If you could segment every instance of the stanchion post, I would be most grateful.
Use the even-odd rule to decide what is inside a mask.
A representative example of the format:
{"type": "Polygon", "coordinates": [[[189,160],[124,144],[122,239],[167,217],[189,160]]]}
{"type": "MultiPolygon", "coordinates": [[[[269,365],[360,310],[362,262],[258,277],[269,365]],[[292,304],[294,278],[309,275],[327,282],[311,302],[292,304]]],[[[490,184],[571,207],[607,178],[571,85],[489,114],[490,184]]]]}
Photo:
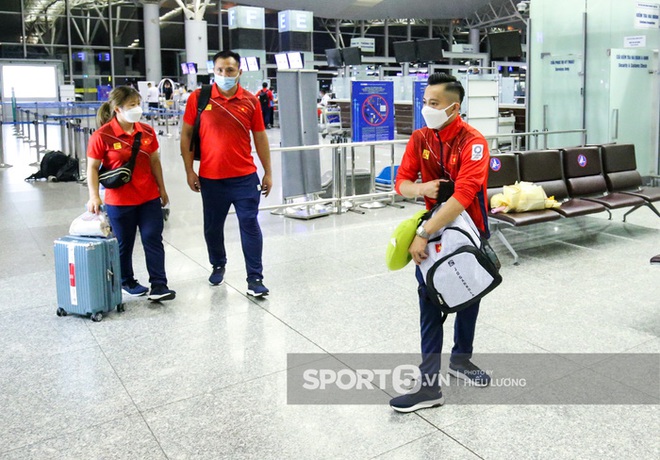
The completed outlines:
{"type": "Polygon", "coordinates": [[[17,107],[16,111],[15,112],[15,118],[16,123],[14,126],[14,130],[16,137],[21,138],[23,135],[22,116],[20,107],[17,107]]]}
{"type": "Polygon", "coordinates": [[[60,148],[62,152],[66,153],[68,149],[67,150],[66,144],[67,138],[66,140],[67,135],[66,128],[66,122],[64,118],[60,118],[59,120],[60,128],[60,148]]]}
{"type": "Polygon", "coordinates": [[[0,120],[0,169],[6,169],[12,167],[12,165],[4,163],[4,142],[3,137],[4,133],[3,122],[4,121],[0,120]]]}
{"type": "MultiPolygon", "coordinates": [[[[371,145],[370,148],[370,194],[376,193],[375,186],[375,145],[371,145]]],[[[371,209],[381,208],[387,206],[379,201],[375,201],[372,197],[372,200],[366,203],[359,205],[364,208],[371,209]]]]}
{"type": "Polygon", "coordinates": [[[44,134],[44,151],[48,151],[48,126],[47,121],[48,115],[45,114],[41,117],[43,118],[44,134]]]}
{"type": "Polygon", "coordinates": [[[336,204],[336,214],[340,214],[344,211],[342,210],[341,197],[341,189],[342,185],[341,176],[341,169],[342,165],[341,158],[342,154],[339,144],[335,144],[333,148],[333,175],[332,179],[333,189],[332,198],[339,200],[335,202],[336,204]]]}
{"type": "Polygon", "coordinates": [[[31,127],[30,129],[31,122],[30,117],[30,113],[29,108],[25,110],[26,115],[27,135],[27,136],[24,140],[24,142],[31,142],[31,127]]]}
{"type": "Polygon", "coordinates": [[[67,132],[67,149],[68,147],[67,155],[75,154],[74,135],[73,131],[74,129],[74,122],[72,117],[70,120],[66,122],[67,132]]]}
{"type": "Polygon", "coordinates": [[[35,147],[37,154],[37,161],[41,160],[40,159],[40,153],[41,149],[39,137],[39,117],[38,112],[35,111],[34,116],[34,121],[33,121],[35,129],[35,147]]]}

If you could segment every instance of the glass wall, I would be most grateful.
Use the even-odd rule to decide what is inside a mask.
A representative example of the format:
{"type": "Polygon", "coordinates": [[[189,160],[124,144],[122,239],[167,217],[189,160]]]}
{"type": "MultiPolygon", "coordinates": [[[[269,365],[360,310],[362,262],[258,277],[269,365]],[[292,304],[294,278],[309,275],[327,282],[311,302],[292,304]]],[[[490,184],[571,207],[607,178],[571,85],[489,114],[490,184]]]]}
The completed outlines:
{"type": "MultiPolygon", "coordinates": [[[[587,142],[593,144],[612,143],[635,143],[638,171],[643,175],[658,174],[659,95],[660,81],[658,74],[658,50],[660,46],[660,5],[646,2],[610,0],[536,0],[531,3],[529,119],[529,130],[587,129],[587,142]]],[[[580,143],[580,137],[572,135],[550,136],[548,147],[572,146],[580,143]]]]}

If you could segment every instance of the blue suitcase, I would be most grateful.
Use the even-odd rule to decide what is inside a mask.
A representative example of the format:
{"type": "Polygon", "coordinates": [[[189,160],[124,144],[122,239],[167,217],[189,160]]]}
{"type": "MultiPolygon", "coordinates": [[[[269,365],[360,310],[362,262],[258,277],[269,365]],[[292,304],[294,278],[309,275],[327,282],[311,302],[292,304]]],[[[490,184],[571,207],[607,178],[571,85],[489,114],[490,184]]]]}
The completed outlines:
{"type": "Polygon", "coordinates": [[[58,307],[57,316],[65,316],[69,313],[91,316],[92,321],[101,321],[104,313],[108,312],[115,308],[119,311],[125,311],[122,302],[119,250],[117,238],[98,238],[71,236],[67,236],[59,239],[54,242],[57,296],[58,307]]]}

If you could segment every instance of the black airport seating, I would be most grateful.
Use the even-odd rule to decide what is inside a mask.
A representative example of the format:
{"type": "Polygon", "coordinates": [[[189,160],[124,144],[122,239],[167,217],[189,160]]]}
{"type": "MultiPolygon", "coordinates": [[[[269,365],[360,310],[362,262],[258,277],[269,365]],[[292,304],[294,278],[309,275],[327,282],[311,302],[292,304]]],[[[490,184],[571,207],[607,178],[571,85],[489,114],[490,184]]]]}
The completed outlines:
{"type": "Polygon", "coordinates": [[[561,154],[560,150],[534,150],[521,152],[518,157],[521,180],[534,183],[541,186],[548,197],[554,196],[555,200],[561,203],[561,207],[551,209],[565,217],[575,217],[604,211],[611,215],[610,211],[602,204],[578,198],[571,198],[565,181],[563,177],[561,154]]]}
{"type": "Polygon", "coordinates": [[[562,149],[564,175],[569,193],[571,197],[578,197],[601,204],[609,209],[614,209],[644,205],[644,199],[633,195],[609,191],[601,165],[599,147],[595,146],[562,149]]]}
{"type": "Polygon", "coordinates": [[[654,213],[660,217],[660,213],[652,203],[660,201],[660,187],[643,187],[643,182],[640,174],[637,170],[635,155],[635,148],[634,144],[611,144],[600,147],[604,173],[607,187],[610,192],[618,192],[643,199],[643,203],[638,204],[624,214],[623,221],[625,222],[627,215],[633,212],[643,206],[649,207],[654,213]]]}
{"type": "Polygon", "coordinates": [[[660,213],[653,203],[660,202],[660,187],[644,187],[642,178],[636,168],[634,144],[607,144],[551,150],[537,150],[491,155],[488,185],[488,196],[489,202],[494,194],[501,193],[504,185],[511,185],[518,181],[530,182],[541,186],[548,197],[553,196],[562,206],[556,208],[519,213],[489,213],[489,222],[494,225],[494,233],[514,257],[514,264],[518,264],[519,257],[499,228],[501,224],[517,227],[603,212],[607,212],[611,220],[611,209],[630,208],[624,215],[624,223],[627,215],[645,205],[660,217],[660,213]]]}
{"type": "MultiPolygon", "coordinates": [[[[548,209],[544,210],[531,211],[520,213],[496,213],[494,214],[489,211],[489,218],[490,222],[495,224],[494,234],[512,254],[514,258],[514,264],[517,265],[519,257],[515,251],[501,231],[498,224],[506,224],[510,226],[518,227],[560,219],[562,216],[556,212],[548,209]]],[[[488,198],[489,204],[493,195],[501,193],[504,185],[511,185],[520,180],[517,155],[512,153],[491,155],[491,159],[488,182],[488,198]]]]}

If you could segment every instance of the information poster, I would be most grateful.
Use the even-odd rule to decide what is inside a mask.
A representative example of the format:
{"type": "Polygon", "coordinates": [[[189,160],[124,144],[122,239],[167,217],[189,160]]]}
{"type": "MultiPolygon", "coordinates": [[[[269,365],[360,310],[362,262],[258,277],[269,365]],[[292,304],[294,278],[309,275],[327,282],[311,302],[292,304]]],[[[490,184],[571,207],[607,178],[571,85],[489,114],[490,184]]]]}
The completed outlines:
{"type": "Polygon", "coordinates": [[[352,103],[351,107],[352,125],[352,142],[358,142],[394,140],[394,94],[393,81],[353,81],[352,86],[352,103]]]}
{"type": "Polygon", "coordinates": [[[427,86],[427,80],[421,80],[419,81],[413,81],[413,130],[421,129],[426,126],[423,118],[421,112],[423,105],[424,92],[427,86]]]}
{"type": "Polygon", "coordinates": [[[640,29],[657,29],[660,25],[660,4],[647,2],[637,2],[635,13],[635,28],[640,29]]]}

